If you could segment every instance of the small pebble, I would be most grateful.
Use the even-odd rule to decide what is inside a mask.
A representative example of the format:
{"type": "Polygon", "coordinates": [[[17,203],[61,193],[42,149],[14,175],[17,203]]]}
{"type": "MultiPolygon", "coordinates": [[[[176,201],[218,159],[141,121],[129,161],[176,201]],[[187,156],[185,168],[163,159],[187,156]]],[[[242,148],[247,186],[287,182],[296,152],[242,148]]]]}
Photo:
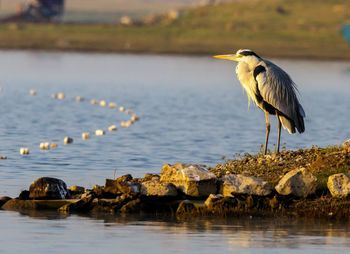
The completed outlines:
{"type": "Polygon", "coordinates": [[[89,139],[90,137],[90,133],[88,132],[83,132],[82,135],[82,139],[85,140],[89,139]]]}
{"type": "Polygon", "coordinates": [[[100,129],[99,129],[95,131],[95,135],[97,136],[101,136],[105,135],[105,131],[100,129]]]}
{"type": "Polygon", "coordinates": [[[119,109],[120,112],[124,112],[125,110],[126,109],[122,106],[120,106],[119,109]]]}
{"type": "Polygon", "coordinates": [[[42,142],[41,144],[40,142],[39,148],[42,150],[49,150],[50,148],[50,143],[46,142],[42,142]]]}
{"type": "Polygon", "coordinates": [[[29,92],[30,95],[32,96],[36,96],[37,94],[37,92],[33,89],[32,88],[29,92]]]}
{"type": "Polygon", "coordinates": [[[108,127],[108,129],[110,132],[113,131],[117,131],[117,129],[116,125],[112,125],[108,127]]]}
{"type": "Polygon", "coordinates": [[[29,148],[20,148],[20,154],[23,155],[28,155],[30,153],[29,148]]]}
{"type": "Polygon", "coordinates": [[[106,101],[102,100],[101,99],[100,103],[99,103],[101,107],[106,107],[107,104],[106,101]]]}
{"type": "Polygon", "coordinates": [[[69,144],[73,143],[73,138],[69,137],[65,137],[63,142],[65,143],[63,144],[69,144]]]}
{"type": "Polygon", "coordinates": [[[112,109],[117,107],[117,104],[113,102],[110,102],[109,104],[109,108],[113,108],[112,109]]]}

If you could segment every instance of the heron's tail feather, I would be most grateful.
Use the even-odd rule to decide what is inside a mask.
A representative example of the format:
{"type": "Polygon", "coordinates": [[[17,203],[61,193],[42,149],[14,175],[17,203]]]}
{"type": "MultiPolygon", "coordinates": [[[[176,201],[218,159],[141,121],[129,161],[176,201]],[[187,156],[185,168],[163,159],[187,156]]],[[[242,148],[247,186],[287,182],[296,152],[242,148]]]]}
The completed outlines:
{"type": "Polygon", "coordinates": [[[305,113],[301,105],[302,104],[298,104],[299,107],[298,108],[295,124],[296,127],[299,133],[303,133],[305,131],[305,127],[304,122],[305,113]]]}
{"type": "Polygon", "coordinates": [[[286,117],[282,115],[278,115],[278,117],[281,123],[283,128],[287,130],[290,134],[295,133],[295,124],[291,120],[286,117]]]}

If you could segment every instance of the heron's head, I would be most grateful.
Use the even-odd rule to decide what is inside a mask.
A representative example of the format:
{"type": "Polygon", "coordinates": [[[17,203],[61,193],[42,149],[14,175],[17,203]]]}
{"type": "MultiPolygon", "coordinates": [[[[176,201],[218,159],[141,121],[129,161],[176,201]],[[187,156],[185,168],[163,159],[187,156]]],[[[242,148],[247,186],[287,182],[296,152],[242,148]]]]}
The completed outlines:
{"type": "Polygon", "coordinates": [[[222,59],[240,62],[241,62],[260,61],[261,59],[256,53],[249,49],[239,49],[235,54],[217,55],[214,56],[214,58],[222,59]]]}

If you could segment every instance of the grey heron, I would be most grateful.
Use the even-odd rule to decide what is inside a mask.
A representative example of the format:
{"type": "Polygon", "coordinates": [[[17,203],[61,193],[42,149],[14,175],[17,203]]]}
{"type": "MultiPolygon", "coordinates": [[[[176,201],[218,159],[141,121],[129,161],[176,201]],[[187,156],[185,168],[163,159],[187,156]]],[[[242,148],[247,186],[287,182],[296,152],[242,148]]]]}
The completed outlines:
{"type": "Polygon", "coordinates": [[[266,128],[266,134],[264,150],[264,154],[266,154],[267,150],[270,131],[270,124],[269,115],[276,115],[278,126],[278,138],[276,152],[279,153],[280,146],[281,126],[291,134],[296,132],[296,128],[300,134],[305,131],[304,121],[305,113],[297,97],[296,93],[297,89],[295,84],[287,73],[279,67],[273,63],[260,57],[254,51],[247,49],[240,49],[235,54],[221,55],[213,56],[216,58],[237,61],[236,72],[238,79],[246,92],[249,100],[251,100],[261,109],[265,112],[266,128]]]}

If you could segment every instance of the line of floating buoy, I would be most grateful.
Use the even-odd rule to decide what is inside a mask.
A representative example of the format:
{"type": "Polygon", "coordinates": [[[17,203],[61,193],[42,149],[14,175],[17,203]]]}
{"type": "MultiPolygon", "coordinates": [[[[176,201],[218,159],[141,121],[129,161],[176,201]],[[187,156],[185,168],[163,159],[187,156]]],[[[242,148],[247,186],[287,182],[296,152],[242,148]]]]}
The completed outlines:
{"type": "MultiPolygon", "coordinates": [[[[130,116],[129,120],[119,122],[122,128],[129,128],[133,124],[140,119],[138,115],[131,109],[127,109],[123,106],[121,106],[114,102],[108,102],[104,100],[91,99],[87,101],[92,105],[97,105],[103,107],[107,107],[111,109],[117,109],[117,111],[122,112],[130,116]]],[[[45,142],[41,142],[39,145],[40,150],[46,150],[55,149],[59,146],[55,143],[45,142]]],[[[65,93],[61,92],[51,94],[51,98],[58,100],[64,100],[66,97],[65,93]]],[[[74,140],[72,137],[66,136],[63,140],[64,145],[72,144],[74,140]]],[[[21,155],[29,155],[30,151],[28,147],[23,147],[19,149],[21,155]]],[[[106,131],[102,129],[98,129],[94,131],[96,136],[102,136],[106,135],[106,131]]],[[[90,139],[90,132],[82,132],[81,135],[82,140],[86,140],[90,139]]],[[[114,132],[118,130],[117,125],[112,124],[106,129],[110,132],[114,132]]],[[[75,96],[74,99],[75,102],[81,102],[85,101],[85,98],[81,96],[75,96]]],[[[30,89],[29,95],[34,96],[38,95],[36,89],[30,89]]],[[[7,156],[0,155],[0,159],[7,159],[7,156]]]]}

